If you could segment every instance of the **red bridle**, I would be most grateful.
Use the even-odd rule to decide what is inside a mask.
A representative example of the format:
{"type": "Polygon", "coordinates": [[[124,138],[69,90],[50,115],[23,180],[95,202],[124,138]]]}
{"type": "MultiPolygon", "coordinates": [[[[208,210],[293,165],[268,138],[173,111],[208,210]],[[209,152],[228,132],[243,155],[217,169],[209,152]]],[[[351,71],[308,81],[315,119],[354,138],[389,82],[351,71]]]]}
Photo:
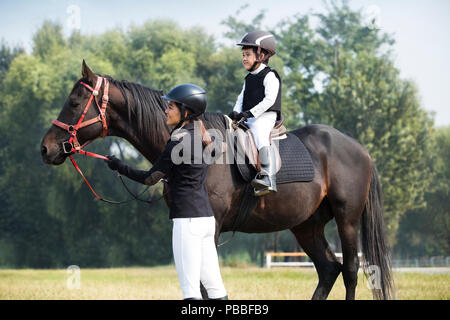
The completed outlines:
{"type": "Polygon", "coordinates": [[[109,99],[108,92],[109,94],[109,82],[106,78],[98,77],[95,89],[83,82],[79,82],[92,92],[87,103],[81,115],[79,120],[75,126],[64,123],[58,120],[53,120],[53,124],[67,131],[71,135],[68,141],[63,142],[63,151],[67,154],[71,154],[69,157],[73,154],[78,153],[85,155],[107,160],[107,158],[103,156],[82,150],[83,148],[98,138],[106,136],[108,127],[106,120],[106,110],[109,99]],[[98,137],[88,141],[81,146],[76,135],[80,129],[98,122],[101,122],[103,127],[102,134],[98,137]],[[93,100],[99,109],[99,116],[83,122],[84,119],[92,103],[93,100]],[[102,101],[101,107],[97,101],[97,97],[103,81],[104,83],[104,87],[102,101]]]}
{"type": "MultiPolygon", "coordinates": [[[[72,155],[77,153],[105,160],[109,160],[107,157],[94,153],[83,150],[83,148],[98,138],[106,137],[108,128],[106,120],[106,110],[109,99],[109,82],[106,78],[98,77],[97,82],[94,88],[83,82],[79,82],[92,92],[87,103],[75,127],[72,125],[66,124],[58,120],[53,120],[53,124],[69,132],[70,136],[68,141],[63,142],[63,151],[70,156],[69,157],[73,165],[82,177],[97,199],[109,203],[116,204],[120,204],[135,200],[152,203],[152,195],[149,200],[143,200],[138,197],[148,190],[148,187],[138,195],[133,194],[128,188],[119,173],[118,175],[122,183],[126,189],[133,197],[133,199],[120,202],[108,200],[100,197],[89,183],[74,159],[72,155]],[[77,136],[78,131],[82,128],[93,124],[101,121],[103,128],[102,132],[99,136],[80,145],[77,136]],[[94,100],[100,114],[96,117],[86,121],[83,121],[92,103],[94,100]],[[103,82],[104,84],[101,107],[96,98],[98,95],[103,82]]],[[[159,200],[165,196],[165,193],[158,199],[159,200]]]]}
{"type": "Polygon", "coordinates": [[[53,124],[69,132],[70,136],[69,140],[62,143],[64,153],[69,154],[70,160],[75,168],[83,178],[86,183],[97,198],[107,202],[114,203],[116,202],[103,199],[98,195],[89,183],[74,159],[72,155],[77,153],[101,159],[108,160],[107,157],[94,153],[83,150],[84,147],[94,141],[95,139],[106,136],[108,127],[106,120],[106,110],[109,99],[108,92],[109,94],[109,82],[106,78],[98,77],[94,88],[83,82],[79,82],[92,92],[85,107],[76,125],[75,126],[64,123],[58,120],[53,120],[53,124]],[[98,122],[101,122],[103,127],[102,133],[98,137],[88,141],[81,146],[76,135],[80,129],[98,122]],[[92,103],[93,100],[99,109],[99,116],[83,122],[84,119],[92,103]],[[102,101],[102,105],[100,106],[97,100],[97,97],[103,81],[104,85],[102,101]]]}

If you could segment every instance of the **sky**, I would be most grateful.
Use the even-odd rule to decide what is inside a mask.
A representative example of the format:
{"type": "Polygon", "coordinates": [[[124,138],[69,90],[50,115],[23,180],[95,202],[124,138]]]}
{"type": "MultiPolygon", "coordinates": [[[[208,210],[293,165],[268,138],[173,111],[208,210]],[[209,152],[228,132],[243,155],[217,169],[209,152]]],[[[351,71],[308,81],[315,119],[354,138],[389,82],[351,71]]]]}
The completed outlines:
{"type": "MultiPolygon", "coordinates": [[[[75,28],[79,28],[82,34],[98,34],[113,28],[128,29],[131,24],[139,25],[150,19],[170,19],[179,23],[182,27],[203,26],[207,32],[216,36],[219,42],[224,42],[222,35],[227,28],[220,23],[229,16],[235,16],[238,9],[244,4],[248,4],[247,8],[240,13],[239,17],[243,19],[251,19],[265,8],[265,19],[262,26],[273,27],[281,20],[293,17],[296,13],[305,14],[311,12],[325,12],[324,2],[316,0],[230,0],[222,1],[192,0],[188,1],[162,0],[141,1],[135,0],[41,0],[37,1],[13,0],[0,0],[0,37],[11,46],[20,45],[31,51],[32,36],[46,19],[61,23],[67,36],[75,28]]],[[[400,69],[402,78],[412,80],[418,85],[422,108],[435,112],[435,122],[437,126],[450,125],[450,0],[349,0],[351,9],[360,10],[370,16],[376,16],[377,26],[383,31],[393,35],[396,42],[393,48],[396,66],[400,69]]]]}

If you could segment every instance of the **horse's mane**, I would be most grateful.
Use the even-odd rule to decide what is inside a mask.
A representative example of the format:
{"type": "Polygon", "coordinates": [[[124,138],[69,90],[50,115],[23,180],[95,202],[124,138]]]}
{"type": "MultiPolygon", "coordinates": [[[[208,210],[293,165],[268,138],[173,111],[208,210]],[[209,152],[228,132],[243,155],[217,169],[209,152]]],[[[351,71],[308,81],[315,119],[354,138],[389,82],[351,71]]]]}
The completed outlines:
{"type": "Polygon", "coordinates": [[[227,126],[225,116],[221,113],[219,113],[205,112],[202,118],[200,119],[202,120],[204,124],[206,129],[212,129],[212,128],[216,129],[220,131],[223,137],[225,137],[226,133],[227,126]]]}
{"type": "MultiPolygon", "coordinates": [[[[125,99],[126,104],[128,108],[128,113],[129,121],[134,120],[137,122],[138,126],[137,130],[139,135],[144,135],[150,138],[152,143],[165,145],[166,141],[162,141],[163,137],[161,132],[169,130],[165,122],[165,116],[164,111],[167,107],[167,101],[162,98],[163,91],[152,89],[136,83],[129,82],[125,80],[115,80],[109,76],[105,76],[108,80],[120,90],[125,99]],[[130,95],[135,103],[129,103],[130,95]],[[129,94],[126,93],[128,89],[129,94]]],[[[203,122],[206,129],[218,129],[224,136],[226,131],[226,121],[224,115],[220,113],[205,112],[205,114],[200,118],[203,122]]]]}
{"type": "Polygon", "coordinates": [[[153,144],[166,144],[161,133],[168,130],[165,120],[164,110],[167,108],[167,104],[166,100],[162,99],[163,92],[146,87],[139,84],[130,82],[125,80],[118,80],[114,79],[109,76],[105,76],[110,82],[120,90],[123,97],[124,97],[128,112],[128,119],[131,124],[132,121],[137,123],[137,131],[139,135],[148,137],[153,144]],[[132,99],[134,103],[130,103],[130,99],[132,99]]]}

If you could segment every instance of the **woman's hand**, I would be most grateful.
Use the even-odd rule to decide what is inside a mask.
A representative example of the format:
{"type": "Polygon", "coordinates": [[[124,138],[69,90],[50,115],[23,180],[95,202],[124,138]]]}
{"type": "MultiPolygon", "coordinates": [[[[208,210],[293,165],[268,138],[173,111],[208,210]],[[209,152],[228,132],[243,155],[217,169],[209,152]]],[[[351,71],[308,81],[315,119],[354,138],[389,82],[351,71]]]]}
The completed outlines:
{"type": "Polygon", "coordinates": [[[117,158],[113,155],[109,155],[106,157],[110,160],[104,160],[107,164],[110,169],[115,171],[119,169],[123,164],[121,160],[117,158]]]}

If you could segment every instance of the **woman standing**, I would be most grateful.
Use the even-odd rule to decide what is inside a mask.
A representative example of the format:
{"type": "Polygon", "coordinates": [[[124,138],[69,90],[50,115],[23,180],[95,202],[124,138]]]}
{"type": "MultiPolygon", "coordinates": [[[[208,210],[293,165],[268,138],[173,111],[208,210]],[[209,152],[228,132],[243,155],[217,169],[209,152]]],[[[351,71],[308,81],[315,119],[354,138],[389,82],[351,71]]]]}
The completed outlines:
{"type": "Polygon", "coordinates": [[[215,242],[215,218],[210,203],[206,187],[207,165],[203,160],[202,154],[196,154],[194,148],[200,140],[204,149],[210,142],[202,122],[199,118],[206,110],[206,92],[201,88],[192,84],[183,84],[173,88],[164,98],[169,101],[168,107],[165,111],[167,117],[166,124],[175,127],[163,152],[149,171],[143,171],[132,168],[113,156],[109,156],[107,163],[110,168],[138,182],[152,186],[163,178],[167,178],[169,186],[170,204],[170,214],[169,218],[173,220],[173,228],[172,239],[174,259],[184,299],[202,299],[200,288],[200,280],[207,292],[210,299],[227,299],[226,291],[221,277],[215,242]],[[180,163],[180,148],[173,149],[180,143],[189,147],[181,149],[184,154],[180,163]]]}

